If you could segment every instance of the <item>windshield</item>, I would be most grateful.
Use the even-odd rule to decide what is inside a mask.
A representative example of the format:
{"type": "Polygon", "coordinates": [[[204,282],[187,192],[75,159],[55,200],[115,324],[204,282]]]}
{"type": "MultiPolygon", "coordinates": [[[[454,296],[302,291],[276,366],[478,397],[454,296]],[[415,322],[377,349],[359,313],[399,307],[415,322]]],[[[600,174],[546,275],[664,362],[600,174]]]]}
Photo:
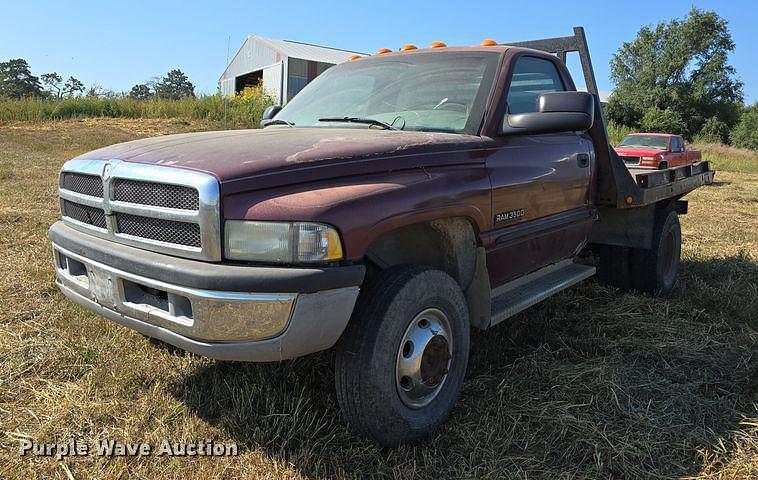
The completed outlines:
{"type": "Polygon", "coordinates": [[[660,150],[666,150],[668,147],[668,137],[662,136],[629,135],[623,139],[620,145],[622,147],[639,147],[652,148],[660,150]]]}
{"type": "Polygon", "coordinates": [[[379,122],[389,124],[396,129],[476,134],[481,124],[487,99],[499,61],[500,54],[495,52],[424,52],[386,57],[373,57],[344,63],[331,68],[318,77],[293,98],[276,116],[299,127],[308,126],[328,127],[385,128],[379,122]],[[346,117],[361,119],[365,123],[334,121],[346,117]],[[372,123],[365,122],[368,119],[379,121],[372,123]]]}

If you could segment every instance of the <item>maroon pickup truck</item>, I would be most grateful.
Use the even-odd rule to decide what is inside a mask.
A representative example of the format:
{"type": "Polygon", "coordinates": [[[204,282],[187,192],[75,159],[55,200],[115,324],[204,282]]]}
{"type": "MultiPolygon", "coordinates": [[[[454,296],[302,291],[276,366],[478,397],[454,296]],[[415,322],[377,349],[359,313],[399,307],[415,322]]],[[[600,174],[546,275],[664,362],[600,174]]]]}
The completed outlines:
{"type": "Polygon", "coordinates": [[[627,165],[634,166],[662,169],[695,163],[701,161],[701,153],[697,150],[688,150],[682,137],[677,135],[654,133],[635,133],[626,136],[615,150],[627,165]]]}
{"type": "Polygon", "coordinates": [[[198,354],[226,361],[281,361],[334,347],[337,399],[352,428],[387,446],[419,440],[444,421],[455,404],[467,370],[470,328],[488,329],[556,293],[594,275],[610,285],[658,294],[670,293],[677,279],[681,238],[678,215],[687,212],[682,195],[714,179],[707,162],[659,171],[628,169],[609,145],[583,30],[577,27],[573,36],[514,44],[420,49],[377,55],[337,65],[318,77],[283,108],[273,107],[264,114],[263,129],[186,134],[133,141],[84,154],[64,164],[58,184],[62,219],[50,228],[59,288],[70,300],[140,333],[198,354]],[[577,92],[564,62],[567,51],[579,52],[590,93],[577,92]]]}

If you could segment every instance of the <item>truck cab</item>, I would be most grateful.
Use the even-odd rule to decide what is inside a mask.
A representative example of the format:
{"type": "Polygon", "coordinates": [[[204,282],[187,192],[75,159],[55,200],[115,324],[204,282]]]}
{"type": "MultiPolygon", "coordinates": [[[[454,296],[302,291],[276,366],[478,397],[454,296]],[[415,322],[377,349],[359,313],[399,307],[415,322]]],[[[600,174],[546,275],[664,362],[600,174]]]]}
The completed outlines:
{"type": "Polygon", "coordinates": [[[358,431],[387,446],[421,440],[443,422],[455,404],[467,370],[471,327],[485,330],[596,273],[605,283],[658,295],[671,293],[677,278],[681,237],[677,215],[687,212],[681,196],[714,178],[706,163],[658,172],[631,173],[609,146],[593,76],[586,77],[590,92],[578,92],[564,62],[566,51],[580,51],[586,75],[592,72],[582,28],[574,36],[505,46],[488,41],[479,46],[414,48],[357,59],[331,68],[306,87],[285,108],[271,108],[264,116],[263,129],[199,133],[138,140],[89,152],[64,164],[59,180],[62,219],[50,228],[59,288],[70,300],[140,333],[200,355],[235,361],[281,361],[334,347],[337,398],[349,423],[358,431]]]}
{"type": "Polygon", "coordinates": [[[678,135],[655,133],[634,133],[626,136],[615,150],[618,155],[623,159],[626,165],[642,168],[650,168],[663,170],[674,167],[691,164],[701,161],[700,151],[687,149],[683,138],[678,135]]]}

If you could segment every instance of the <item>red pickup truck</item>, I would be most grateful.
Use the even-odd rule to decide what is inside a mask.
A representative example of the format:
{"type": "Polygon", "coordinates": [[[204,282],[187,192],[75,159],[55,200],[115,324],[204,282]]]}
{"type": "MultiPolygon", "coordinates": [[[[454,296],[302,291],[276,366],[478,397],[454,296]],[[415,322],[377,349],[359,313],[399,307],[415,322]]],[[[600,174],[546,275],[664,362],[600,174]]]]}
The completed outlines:
{"type": "Polygon", "coordinates": [[[629,169],[610,147],[583,30],[577,27],[574,36],[503,45],[414,49],[372,56],[334,66],[314,80],[284,107],[271,107],[264,115],[264,129],[197,133],[138,140],[85,153],[63,165],[59,186],[62,219],[50,228],[58,287],[70,300],[138,332],[195,353],[222,360],[278,362],[334,347],[336,398],[351,426],[386,446],[422,439],[449,415],[463,386],[469,354],[471,328],[489,329],[558,292],[594,275],[612,285],[660,295],[672,292],[678,275],[681,234],[678,217],[688,211],[683,195],[714,179],[707,162],[661,170],[629,169]],[[566,51],[579,51],[590,93],[578,92],[564,63],[566,51]]]}
{"type": "Polygon", "coordinates": [[[615,150],[627,165],[633,165],[641,167],[655,168],[663,170],[673,167],[695,163],[701,161],[701,153],[697,150],[687,150],[682,136],[656,133],[635,133],[626,136],[615,150]]]}

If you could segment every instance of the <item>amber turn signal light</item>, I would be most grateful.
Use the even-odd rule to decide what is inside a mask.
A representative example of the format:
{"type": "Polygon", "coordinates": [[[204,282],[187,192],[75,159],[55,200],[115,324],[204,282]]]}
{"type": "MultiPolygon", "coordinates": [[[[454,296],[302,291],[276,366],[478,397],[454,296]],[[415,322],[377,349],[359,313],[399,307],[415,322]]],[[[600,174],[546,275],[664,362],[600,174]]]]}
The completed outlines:
{"type": "Polygon", "coordinates": [[[385,48],[381,48],[375,53],[378,54],[382,54],[391,53],[392,51],[391,49],[385,48]]]}
{"type": "Polygon", "coordinates": [[[410,44],[407,44],[400,48],[401,51],[408,51],[417,49],[418,48],[414,45],[410,44]]]}
{"type": "Polygon", "coordinates": [[[443,42],[439,41],[433,41],[429,46],[429,48],[439,48],[448,46],[443,42]]]}
{"type": "Polygon", "coordinates": [[[496,46],[497,44],[498,43],[494,40],[490,39],[485,39],[479,44],[482,46],[496,46]]]}

